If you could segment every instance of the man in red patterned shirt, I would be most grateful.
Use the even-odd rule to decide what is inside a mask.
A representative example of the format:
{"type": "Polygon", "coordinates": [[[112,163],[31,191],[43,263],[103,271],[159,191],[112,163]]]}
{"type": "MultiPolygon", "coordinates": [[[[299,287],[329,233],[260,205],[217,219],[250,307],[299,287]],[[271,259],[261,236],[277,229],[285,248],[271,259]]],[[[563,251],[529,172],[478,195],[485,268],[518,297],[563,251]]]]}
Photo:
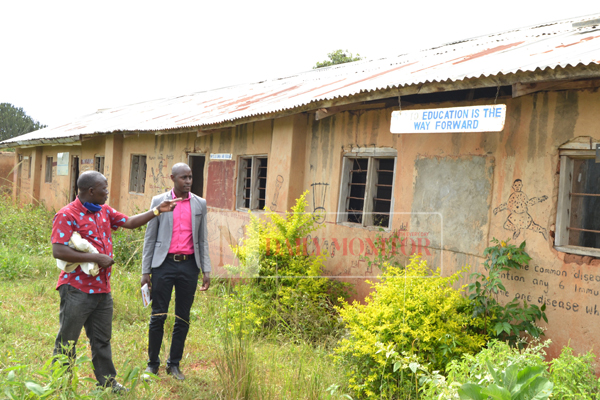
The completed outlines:
{"type": "Polygon", "coordinates": [[[52,248],[54,257],[72,263],[94,262],[98,264],[100,271],[96,276],[86,274],[79,266],[71,272],[61,272],[56,287],[60,294],[60,328],[55,342],[54,355],[65,354],[73,360],[76,356],[75,346],[83,327],[90,342],[95,376],[101,386],[112,387],[114,392],[125,389],[115,380],[116,372],[112,359],[111,345],[113,304],[110,287],[111,267],[114,263],[112,249],[113,245],[111,231],[120,227],[132,229],[142,226],[162,212],[173,211],[179,199],[166,200],[152,210],[130,217],[122,214],[105,204],[108,198],[108,182],[101,173],[94,171],[86,171],[79,176],[77,183],[79,190],[77,199],[58,211],[54,218],[52,233],[52,248]],[[99,254],[78,252],[67,245],[74,231],[78,233],[98,250],[99,254]]]}

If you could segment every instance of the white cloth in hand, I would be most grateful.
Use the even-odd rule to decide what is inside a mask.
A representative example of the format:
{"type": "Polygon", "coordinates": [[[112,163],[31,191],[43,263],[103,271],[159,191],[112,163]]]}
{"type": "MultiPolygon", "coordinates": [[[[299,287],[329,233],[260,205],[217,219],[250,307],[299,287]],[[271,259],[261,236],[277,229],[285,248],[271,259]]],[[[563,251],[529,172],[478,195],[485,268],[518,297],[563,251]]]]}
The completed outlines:
{"type": "MultiPolygon", "coordinates": [[[[82,271],[89,275],[96,276],[100,272],[97,263],[89,262],[77,263],[79,262],[71,263],[63,260],[57,259],[57,267],[67,273],[73,272],[79,264],[81,267],[82,271]]],[[[71,237],[68,244],[73,249],[81,252],[98,254],[98,250],[86,240],[82,238],[78,232],[74,232],[71,237]]]]}

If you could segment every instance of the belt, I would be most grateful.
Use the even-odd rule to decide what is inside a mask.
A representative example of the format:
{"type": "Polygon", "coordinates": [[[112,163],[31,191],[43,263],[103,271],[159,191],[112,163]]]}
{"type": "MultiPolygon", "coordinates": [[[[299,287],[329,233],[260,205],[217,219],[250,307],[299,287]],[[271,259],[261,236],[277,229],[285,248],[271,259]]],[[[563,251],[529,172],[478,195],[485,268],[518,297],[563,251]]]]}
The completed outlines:
{"type": "Polygon", "coordinates": [[[170,253],[166,256],[176,262],[187,261],[187,260],[192,258],[193,256],[193,254],[189,255],[185,254],[174,254],[170,253]]]}

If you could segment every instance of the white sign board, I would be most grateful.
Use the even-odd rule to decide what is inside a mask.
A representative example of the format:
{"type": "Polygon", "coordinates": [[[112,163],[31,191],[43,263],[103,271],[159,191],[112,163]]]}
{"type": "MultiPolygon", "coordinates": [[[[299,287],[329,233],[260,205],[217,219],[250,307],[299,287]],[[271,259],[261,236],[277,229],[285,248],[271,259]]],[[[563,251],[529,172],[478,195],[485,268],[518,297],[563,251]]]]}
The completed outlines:
{"type": "Polygon", "coordinates": [[[506,104],[495,105],[460,107],[433,109],[396,111],[392,112],[390,132],[397,134],[424,133],[457,132],[498,132],[503,130],[506,116],[506,104]]]}
{"type": "Polygon", "coordinates": [[[232,158],[232,154],[228,153],[211,153],[210,155],[210,159],[213,160],[231,160],[232,158]]]}
{"type": "Polygon", "coordinates": [[[57,175],[66,176],[69,174],[69,169],[68,171],[69,163],[69,154],[68,152],[64,152],[62,153],[58,153],[57,156],[57,175]]]}

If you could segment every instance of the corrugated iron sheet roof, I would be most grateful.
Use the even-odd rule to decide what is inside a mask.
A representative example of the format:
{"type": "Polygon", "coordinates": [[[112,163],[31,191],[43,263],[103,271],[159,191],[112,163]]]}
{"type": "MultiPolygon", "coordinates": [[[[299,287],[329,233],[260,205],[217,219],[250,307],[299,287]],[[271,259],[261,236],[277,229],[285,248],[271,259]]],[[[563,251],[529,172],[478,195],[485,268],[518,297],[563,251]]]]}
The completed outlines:
{"type": "Polygon", "coordinates": [[[430,82],[455,82],[473,78],[480,78],[572,66],[600,65],[600,26],[580,22],[600,19],[600,14],[592,15],[478,37],[396,57],[376,60],[366,60],[314,70],[283,78],[229,87],[102,110],[79,118],[68,124],[46,128],[2,142],[0,146],[54,142],[79,141],[82,135],[117,132],[161,131],[191,127],[205,127],[229,121],[298,108],[313,103],[391,88],[418,85],[430,82]]]}

